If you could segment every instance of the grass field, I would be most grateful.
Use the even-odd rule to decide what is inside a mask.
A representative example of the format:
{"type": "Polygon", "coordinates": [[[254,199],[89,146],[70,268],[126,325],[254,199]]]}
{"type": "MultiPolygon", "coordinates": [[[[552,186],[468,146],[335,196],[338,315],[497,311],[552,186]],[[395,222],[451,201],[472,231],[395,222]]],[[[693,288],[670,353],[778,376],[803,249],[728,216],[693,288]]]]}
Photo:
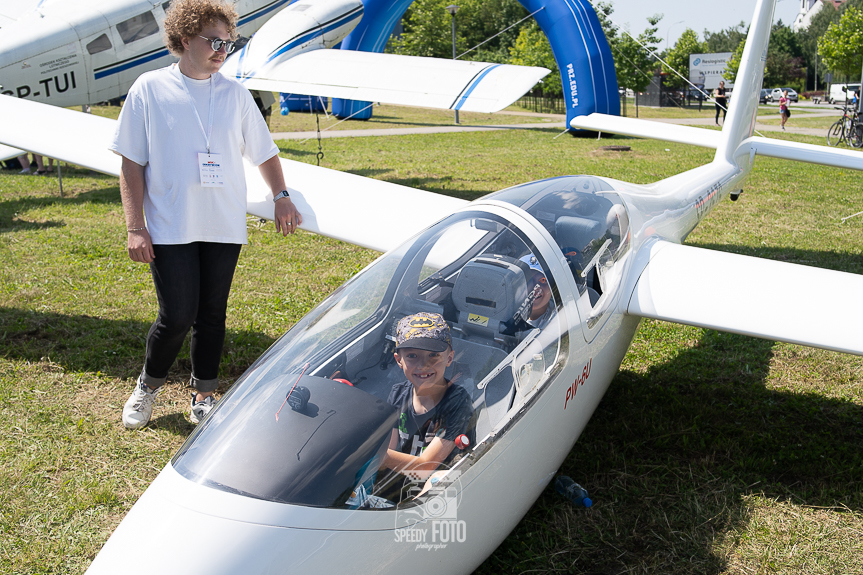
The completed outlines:
{"type": "MultiPolygon", "coordinates": [[[[788,120],[786,126],[791,127],[801,127],[808,128],[823,129],[825,137],[829,127],[841,117],[841,113],[837,112],[835,115],[827,116],[823,116],[807,117],[807,114],[798,112],[798,110],[794,109],[791,116],[788,120]]],[[[771,125],[780,125],[780,118],[778,112],[772,115],[759,115],[758,122],[771,125]]]]}
{"type": "MultiPolygon", "coordinates": [[[[329,131],[404,128],[430,126],[447,126],[454,125],[454,113],[450,111],[424,108],[411,108],[403,106],[374,104],[372,116],[369,120],[359,120],[349,119],[344,121],[322,112],[318,114],[321,131],[329,131]]],[[[469,126],[477,125],[523,124],[528,123],[551,123],[563,125],[563,120],[519,114],[529,111],[517,106],[510,106],[507,110],[517,114],[489,114],[470,112],[460,112],[460,124],[469,126]]],[[[272,109],[270,124],[270,132],[292,132],[315,131],[317,127],[315,114],[304,112],[292,112],[285,116],[280,115],[278,103],[272,109]]],[[[94,114],[115,119],[119,116],[120,107],[94,106],[91,109],[94,114]]]]}
{"type": "MultiPolygon", "coordinates": [[[[574,509],[548,489],[512,534],[480,568],[479,573],[604,573],[736,574],[863,573],[863,362],[860,358],[660,322],[644,321],[618,376],[561,470],[586,487],[597,504],[590,510],[574,509]]],[[[118,417],[141,365],[144,337],[157,308],[147,268],[129,261],[124,248],[125,228],[116,179],[65,169],[66,197],[59,198],[56,179],[0,174],[0,475],[0,574],[81,574],[120,520],[193,429],[187,419],[189,358],[185,348],[146,430],[126,432],[118,417]]],[[[710,161],[711,151],[662,142],[615,138],[633,149],[625,153],[600,151],[608,141],[559,137],[552,127],[538,130],[326,140],[324,166],[471,200],[512,184],[558,175],[588,173],[647,183],[710,161]]],[[[840,219],[863,209],[859,173],[759,157],[740,201],[720,203],[688,240],[691,245],[863,274],[863,216],[840,223],[840,219]]],[[[286,239],[250,218],[250,241],[242,253],[230,302],[221,392],[269,345],[320,300],[377,256],[372,252],[303,232],[286,239]]],[[[280,142],[283,156],[314,163],[317,143],[280,142]]],[[[823,301],[823,311],[842,321],[842,307],[859,303],[823,301]]],[[[398,122],[423,124],[428,117],[405,111],[398,122]]],[[[819,285],[805,288],[806,297],[819,298],[819,285]]],[[[823,138],[796,137],[798,141],[823,144],[823,138]]],[[[146,545],[160,545],[157,533],[146,545]]]]}

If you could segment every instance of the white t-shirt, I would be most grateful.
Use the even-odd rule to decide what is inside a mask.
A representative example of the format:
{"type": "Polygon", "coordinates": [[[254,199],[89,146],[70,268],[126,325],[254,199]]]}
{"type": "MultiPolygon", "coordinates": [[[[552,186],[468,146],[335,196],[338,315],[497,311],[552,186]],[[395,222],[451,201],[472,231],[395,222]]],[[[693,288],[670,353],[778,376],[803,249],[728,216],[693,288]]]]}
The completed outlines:
{"type": "Polygon", "coordinates": [[[218,73],[206,80],[196,80],[181,75],[177,64],[141,75],[131,87],[120,115],[111,150],[145,167],[144,209],[149,233],[154,244],[182,244],[200,241],[243,244],[247,242],[246,211],[246,187],[242,156],[257,166],[279,153],[249,91],[237,82],[218,73]],[[221,156],[226,182],[225,187],[205,187],[201,186],[198,154],[207,152],[205,132],[208,126],[211,89],[213,92],[214,112],[210,140],[210,152],[221,156]]]}

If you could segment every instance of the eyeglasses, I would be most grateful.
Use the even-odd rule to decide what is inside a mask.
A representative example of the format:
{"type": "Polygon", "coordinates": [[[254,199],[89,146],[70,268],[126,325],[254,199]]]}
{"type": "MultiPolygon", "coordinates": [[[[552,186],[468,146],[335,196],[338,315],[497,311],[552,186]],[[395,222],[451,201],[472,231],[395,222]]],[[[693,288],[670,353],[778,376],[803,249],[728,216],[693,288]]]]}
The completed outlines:
{"type": "Polygon", "coordinates": [[[202,38],[210,42],[211,42],[211,47],[214,52],[218,52],[224,45],[226,54],[230,54],[234,51],[235,47],[235,42],[231,41],[227,41],[220,38],[209,38],[198,35],[202,38]]]}

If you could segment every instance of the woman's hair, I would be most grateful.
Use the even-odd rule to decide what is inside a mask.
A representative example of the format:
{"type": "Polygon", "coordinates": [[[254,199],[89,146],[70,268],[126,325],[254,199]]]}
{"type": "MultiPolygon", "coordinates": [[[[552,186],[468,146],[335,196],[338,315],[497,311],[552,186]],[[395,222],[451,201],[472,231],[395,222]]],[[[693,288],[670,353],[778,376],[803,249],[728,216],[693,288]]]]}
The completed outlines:
{"type": "Polygon", "coordinates": [[[231,39],[236,39],[236,24],[238,15],[232,4],[218,0],[173,0],[167,11],[164,23],[165,29],[165,42],[170,52],[176,56],[182,55],[184,51],[181,38],[188,38],[198,35],[207,26],[217,21],[222,21],[226,26],[231,39]]]}

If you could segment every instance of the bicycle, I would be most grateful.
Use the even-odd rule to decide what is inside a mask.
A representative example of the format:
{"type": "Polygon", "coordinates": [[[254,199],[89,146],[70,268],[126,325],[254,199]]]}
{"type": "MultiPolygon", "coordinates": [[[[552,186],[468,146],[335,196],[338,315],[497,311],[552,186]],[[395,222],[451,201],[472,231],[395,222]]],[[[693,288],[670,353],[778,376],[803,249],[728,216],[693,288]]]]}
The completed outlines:
{"type": "Polygon", "coordinates": [[[857,111],[845,105],[842,108],[834,107],[835,109],[843,111],[843,116],[832,125],[828,130],[827,138],[829,146],[836,146],[843,142],[845,142],[854,147],[859,148],[863,147],[863,123],[860,119],[857,111]],[[854,110],[850,113],[849,114],[849,110],[854,110]]]}

